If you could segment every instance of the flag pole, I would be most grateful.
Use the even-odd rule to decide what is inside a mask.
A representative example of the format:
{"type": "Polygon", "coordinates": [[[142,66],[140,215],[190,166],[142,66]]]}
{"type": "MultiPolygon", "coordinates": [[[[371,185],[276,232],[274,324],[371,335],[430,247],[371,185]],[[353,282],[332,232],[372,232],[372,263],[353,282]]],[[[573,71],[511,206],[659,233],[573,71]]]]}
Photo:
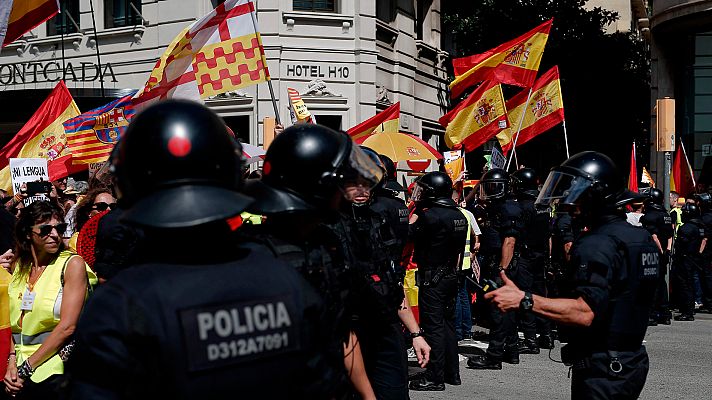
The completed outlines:
{"type": "Polygon", "coordinates": [[[564,118],[562,123],[563,125],[563,130],[564,134],[565,142],[566,153],[567,159],[570,158],[569,147],[567,131],[566,126],[565,120],[564,118]]]}
{"type": "Polygon", "coordinates": [[[256,17],[257,10],[254,6],[254,3],[249,3],[253,5],[252,8],[251,17],[253,24],[254,29],[259,41],[260,45],[260,53],[264,68],[270,94],[272,102],[275,115],[275,120],[278,125],[281,125],[281,121],[279,112],[269,71],[267,65],[264,49],[262,45],[261,36],[258,31],[256,17]]]}
{"type": "Polygon", "coordinates": [[[518,169],[518,168],[520,164],[518,160],[518,155],[517,157],[516,149],[513,148],[513,152],[515,163],[515,170],[518,169]]]}
{"type": "Polygon", "coordinates": [[[523,111],[519,121],[517,132],[513,143],[512,150],[512,155],[511,153],[506,166],[506,170],[508,171],[513,157],[515,153],[514,152],[517,142],[518,138],[523,122],[529,103],[532,93],[533,87],[531,87],[527,97],[523,111]]]}
{"type": "Polygon", "coordinates": [[[100,54],[98,37],[95,19],[95,14],[93,4],[94,0],[90,0],[90,10],[91,14],[94,33],[95,47],[97,58],[97,64],[99,69],[98,73],[99,77],[101,93],[102,98],[106,97],[105,96],[104,81],[102,74],[101,67],[101,61],[100,54]]]}
{"type": "Polygon", "coordinates": [[[693,184],[693,190],[697,191],[696,190],[696,182],[694,177],[694,173],[692,169],[692,167],[689,161],[683,141],[680,138],[680,143],[687,165],[693,184]]]}

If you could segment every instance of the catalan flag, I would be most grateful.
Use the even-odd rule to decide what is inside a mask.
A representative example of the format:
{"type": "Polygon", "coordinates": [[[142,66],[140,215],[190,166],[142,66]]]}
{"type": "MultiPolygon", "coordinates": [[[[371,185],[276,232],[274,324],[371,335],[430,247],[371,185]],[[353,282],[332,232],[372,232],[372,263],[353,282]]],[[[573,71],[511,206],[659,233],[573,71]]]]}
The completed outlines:
{"type": "Polygon", "coordinates": [[[85,164],[101,162],[107,160],[115,143],[119,140],[135,113],[131,99],[136,92],[113,101],[103,106],[87,112],[63,123],[67,138],[68,149],[72,154],[74,164],[85,164]]]}
{"type": "Polygon", "coordinates": [[[379,113],[373,117],[351,128],[347,132],[352,138],[354,140],[362,139],[375,133],[384,132],[398,132],[400,125],[399,121],[400,113],[400,102],[397,102],[379,113]]]}
{"type": "Polygon", "coordinates": [[[530,87],[535,80],[543,53],[553,21],[551,19],[519,37],[494,48],[483,53],[467,57],[453,59],[453,65],[456,78],[450,85],[451,96],[456,99],[468,88],[492,76],[501,83],[524,87],[530,87]]]}
{"type": "Polygon", "coordinates": [[[0,188],[10,191],[12,187],[9,164],[9,158],[48,158],[48,169],[50,180],[58,179],[70,172],[77,171],[67,171],[66,164],[70,157],[67,150],[67,140],[62,123],[68,119],[76,116],[80,113],[64,82],[60,80],[47,98],[27,122],[5,147],[0,150],[0,188]]]}
{"type": "MultiPolygon", "coordinates": [[[[526,111],[517,142],[517,145],[523,144],[540,134],[550,129],[564,120],[564,109],[561,91],[558,67],[555,66],[540,77],[532,88],[532,94],[526,107],[526,111]]],[[[511,149],[525,106],[529,92],[526,88],[516,95],[507,102],[508,116],[511,124],[509,128],[499,133],[497,137],[504,153],[507,154],[511,149]]]]}
{"type": "Polygon", "coordinates": [[[0,5],[0,47],[4,47],[18,39],[24,34],[47,20],[55,15],[59,12],[59,4],[58,0],[1,0],[0,5]]]}
{"type": "Polygon", "coordinates": [[[157,62],[145,86],[134,99],[136,103],[151,102],[168,98],[177,98],[200,101],[209,97],[258,83],[267,81],[269,77],[260,35],[257,29],[254,3],[247,0],[227,0],[205,16],[183,30],[171,43],[157,62]]]}
{"type": "Polygon", "coordinates": [[[466,152],[472,151],[486,142],[508,126],[507,111],[504,100],[501,85],[493,79],[482,84],[454,109],[439,119],[440,124],[446,128],[445,141],[450,148],[457,148],[464,146],[466,152]]]}

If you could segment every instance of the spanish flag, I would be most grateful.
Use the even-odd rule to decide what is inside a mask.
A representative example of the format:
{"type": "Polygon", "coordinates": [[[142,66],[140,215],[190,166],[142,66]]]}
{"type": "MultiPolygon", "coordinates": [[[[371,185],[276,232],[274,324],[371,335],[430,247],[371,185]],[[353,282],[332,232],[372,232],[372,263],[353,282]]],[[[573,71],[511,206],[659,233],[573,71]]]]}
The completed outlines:
{"type": "Polygon", "coordinates": [[[59,12],[59,5],[58,0],[2,0],[0,3],[0,44],[4,47],[18,39],[24,34],[47,20],[55,15],[59,12]]]}
{"type": "Polygon", "coordinates": [[[384,132],[398,132],[400,125],[399,121],[400,111],[400,102],[397,102],[371,118],[346,131],[352,138],[354,140],[362,139],[375,133],[384,132]]]}
{"type": "Polygon", "coordinates": [[[501,83],[524,87],[530,87],[535,80],[543,53],[553,21],[551,19],[521,36],[484,53],[452,60],[456,78],[450,85],[451,96],[456,99],[468,88],[486,79],[492,74],[501,83]]]}
{"type": "Polygon", "coordinates": [[[76,105],[64,82],[60,81],[55,87],[50,94],[28,121],[8,144],[0,150],[0,188],[11,191],[11,180],[9,164],[9,158],[47,158],[50,181],[74,171],[67,171],[67,163],[71,164],[71,155],[66,151],[67,139],[62,123],[67,120],[80,114],[79,110],[76,105]]]}
{"type": "Polygon", "coordinates": [[[440,124],[446,128],[445,141],[450,148],[457,148],[464,146],[466,152],[472,151],[486,142],[503,129],[507,128],[508,124],[507,114],[501,86],[497,81],[488,80],[471,93],[469,97],[452,110],[439,119],[440,124]]]}
{"type": "Polygon", "coordinates": [[[685,150],[684,146],[681,142],[678,146],[673,163],[670,178],[670,190],[678,192],[680,196],[687,197],[695,191],[695,184],[694,175],[685,150]]]}
{"type": "MultiPolygon", "coordinates": [[[[532,88],[532,92],[517,141],[517,145],[523,144],[538,135],[550,129],[564,120],[564,109],[562,100],[558,67],[555,66],[540,77],[532,88]]],[[[526,88],[507,102],[508,115],[510,127],[496,135],[505,155],[511,150],[514,138],[516,134],[529,92],[526,88]]]]}

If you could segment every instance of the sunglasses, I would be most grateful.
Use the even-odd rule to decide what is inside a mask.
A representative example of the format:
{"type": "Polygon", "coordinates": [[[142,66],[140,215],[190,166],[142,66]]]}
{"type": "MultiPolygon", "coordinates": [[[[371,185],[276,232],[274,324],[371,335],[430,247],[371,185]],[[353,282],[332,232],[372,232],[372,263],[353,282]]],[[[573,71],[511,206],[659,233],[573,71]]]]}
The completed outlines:
{"type": "Polygon", "coordinates": [[[97,202],[93,204],[93,209],[95,209],[101,212],[102,212],[110,208],[112,210],[116,208],[116,203],[97,202]]]}
{"type": "Polygon", "coordinates": [[[61,223],[56,225],[46,224],[32,226],[39,229],[38,235],[42,237],[48,236],[54,228],[60,236],[63,235],[67,228],[67,223],[61,223]]]}

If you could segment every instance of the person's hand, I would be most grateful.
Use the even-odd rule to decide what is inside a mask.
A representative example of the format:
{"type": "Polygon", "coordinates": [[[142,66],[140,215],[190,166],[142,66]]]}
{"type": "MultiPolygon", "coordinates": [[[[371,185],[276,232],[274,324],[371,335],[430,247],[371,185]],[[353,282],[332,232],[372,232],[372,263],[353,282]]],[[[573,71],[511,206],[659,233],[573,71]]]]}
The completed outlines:
{"type": "Polygon", "coordinates": [[[484,298],[491,301],[503,312],[505,312],[519,309],[521,301],[524,297],[524,292],[517,287],[506,275],[505,271],[501,271],[500,276],[504,284],[499,289],[485,294],[484,298]]]}
{"type": "Polygon", "coordinates": [[[11,266],[11,262],[14,256],[13,251],[10,249],[3,253],[0,257],[0,266],[10,273],[11,275],[12,273],[11,266]]]}
{"type": "Polygon", "coordinates": [[[425,368],[429,361],[430,354],[431,348],[422,336],[418,336],[420,337],[413,338],[413,347],[415,351],[418,362],[421,368],[425,368]]]}
{"type": "Polygon", "coordinates": [[[20,391],[23,387],[23,380],[19,378],[17,372],[17,368],[15,356],[11,355],[10,356],[5,377],[4,376],[5,390],[10,396],[15,397],[20,391]]]}
{"type": "Polygon", "coordinates": [[[49,193],[49,197],[52,199],[56,199],[58,198],[58,194],[57,189],[54,185],[51,185],[51,189],[49,193]]]}
{"type": "Polygon", "coordinates": [[[274,130],[275,136],[281,134],[284,130],[284,126],[280,124],[276,124],[274,130]]]}

